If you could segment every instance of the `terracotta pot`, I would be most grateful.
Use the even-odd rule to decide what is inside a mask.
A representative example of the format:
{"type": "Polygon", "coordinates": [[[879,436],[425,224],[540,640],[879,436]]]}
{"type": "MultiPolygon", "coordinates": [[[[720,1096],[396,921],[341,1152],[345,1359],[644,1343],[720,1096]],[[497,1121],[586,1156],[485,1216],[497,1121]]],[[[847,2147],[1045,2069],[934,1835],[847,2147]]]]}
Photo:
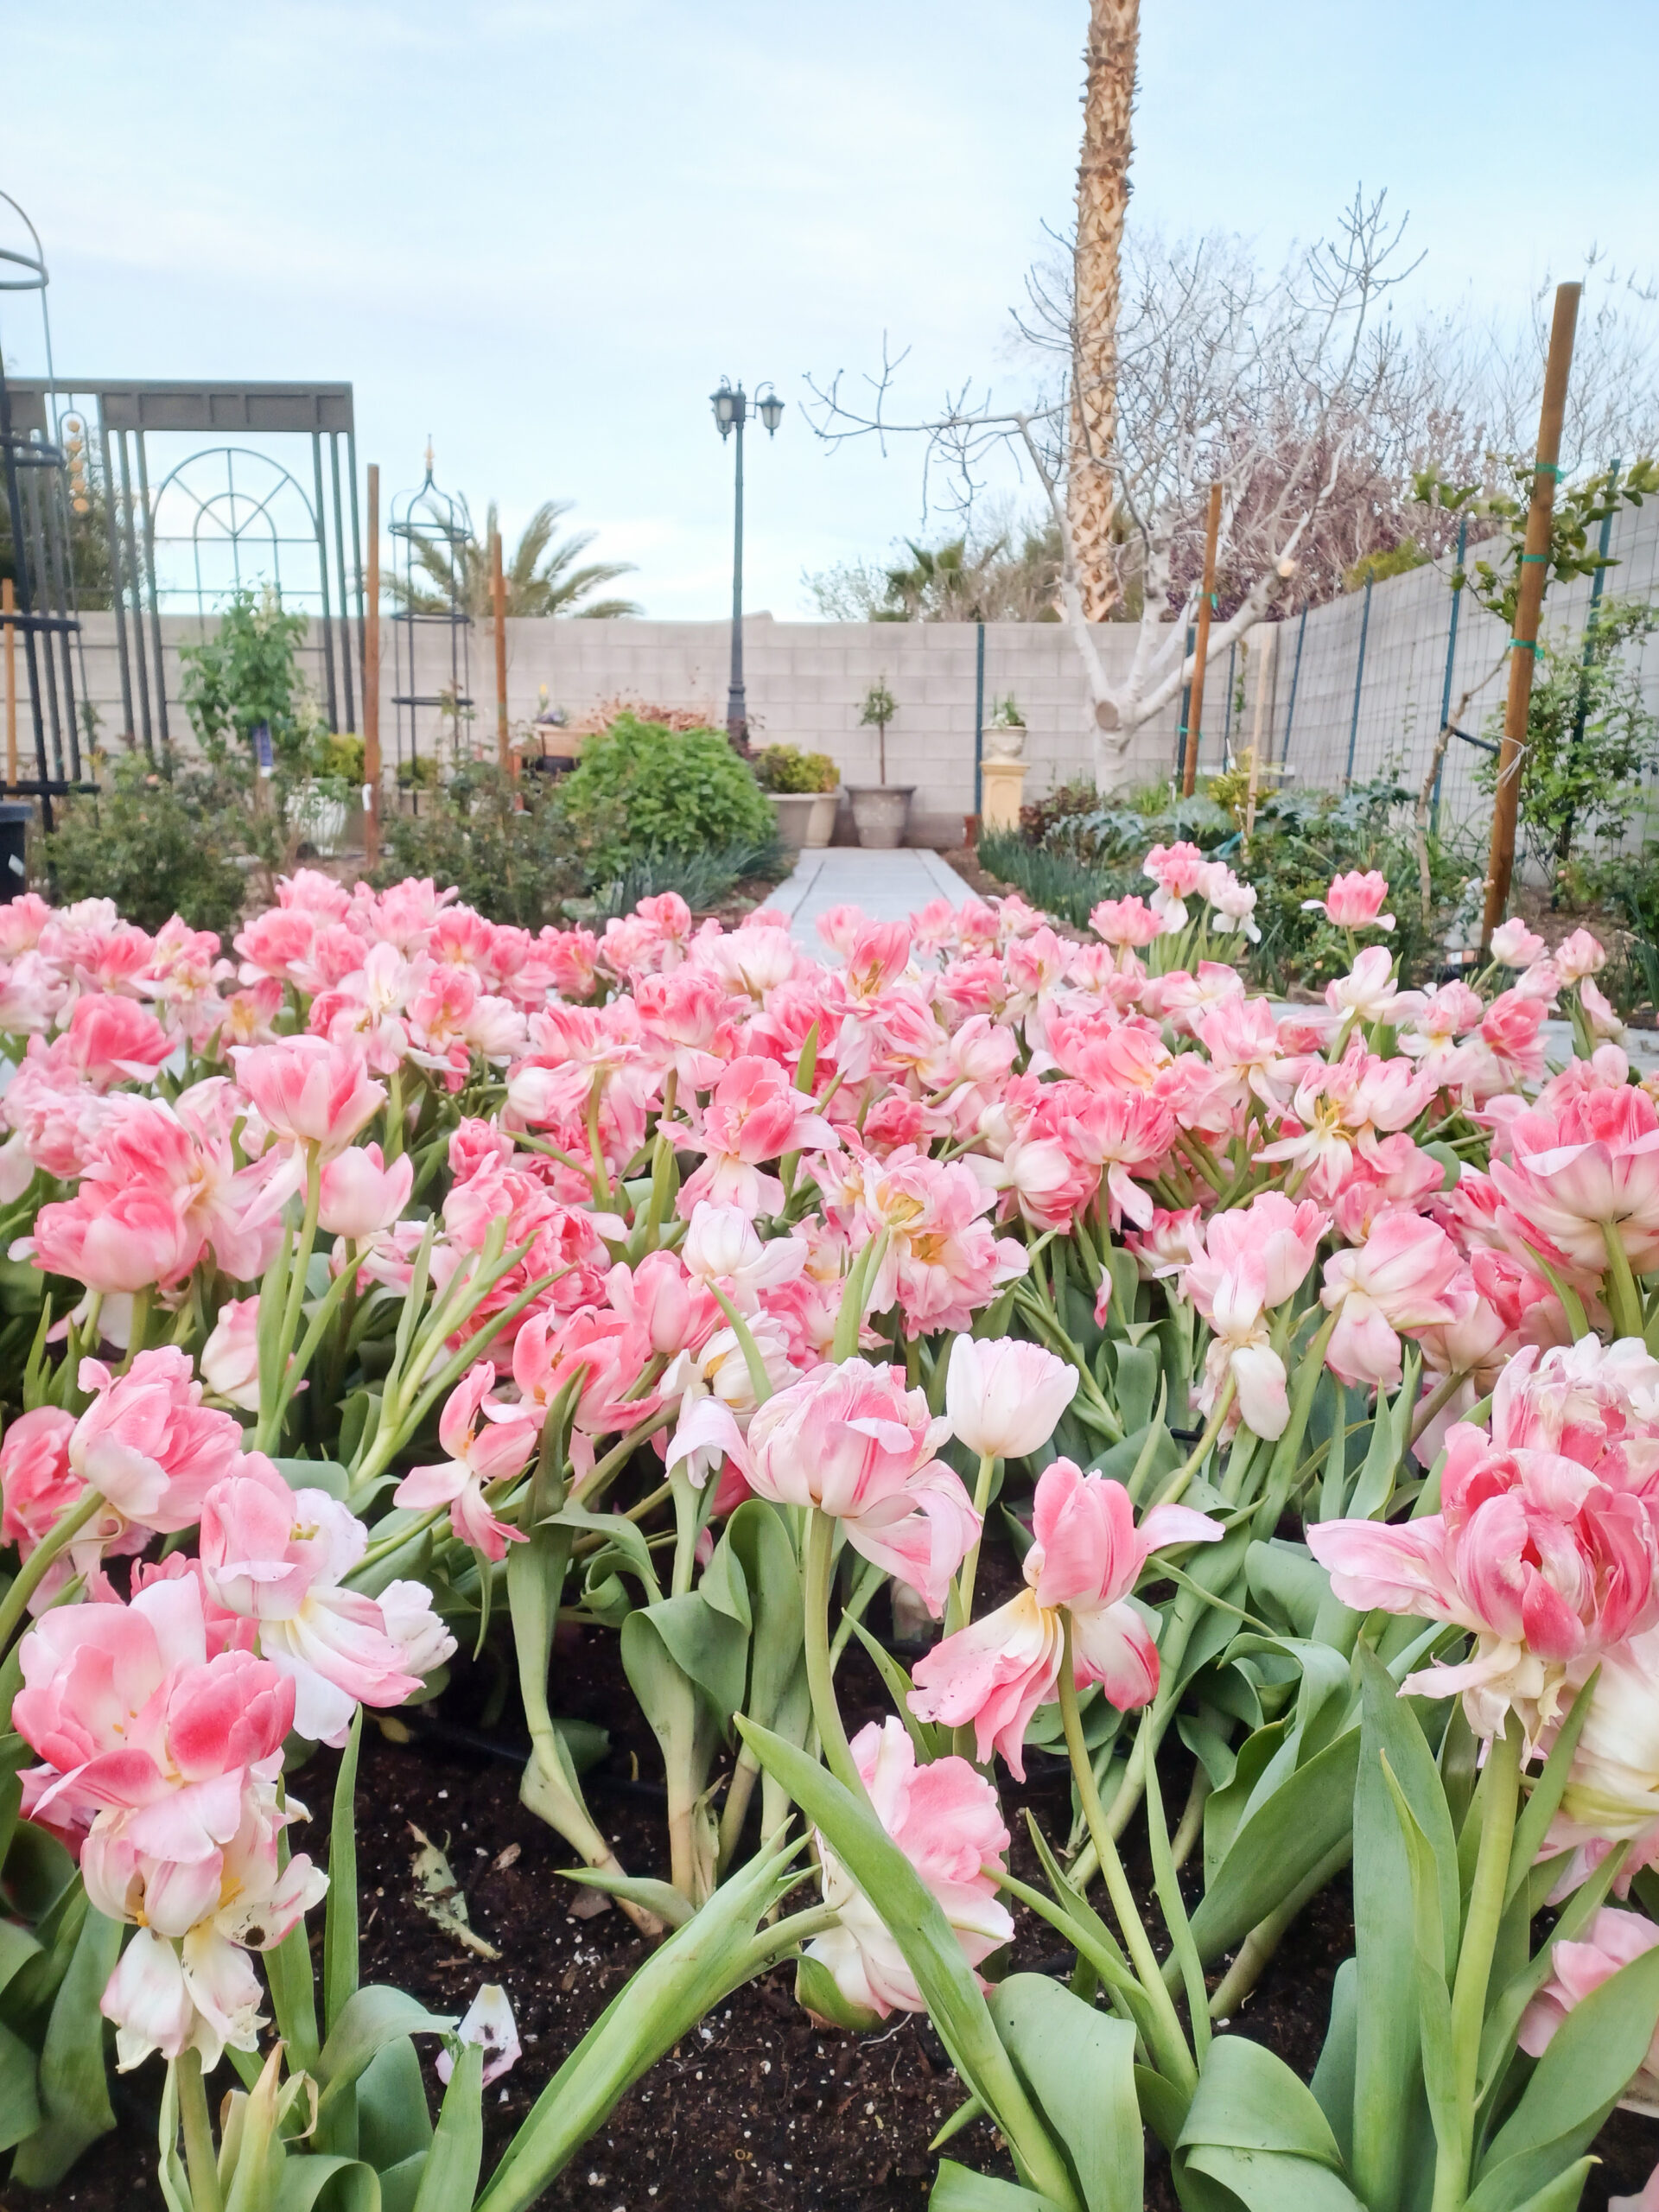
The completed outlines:
{"type": "Polygon", "coordinates": [[[866,849],[891,849],[903,845],[910,803],[915,786],[875,785],[849,785],[854,817],[860,844],[866,849]]]}

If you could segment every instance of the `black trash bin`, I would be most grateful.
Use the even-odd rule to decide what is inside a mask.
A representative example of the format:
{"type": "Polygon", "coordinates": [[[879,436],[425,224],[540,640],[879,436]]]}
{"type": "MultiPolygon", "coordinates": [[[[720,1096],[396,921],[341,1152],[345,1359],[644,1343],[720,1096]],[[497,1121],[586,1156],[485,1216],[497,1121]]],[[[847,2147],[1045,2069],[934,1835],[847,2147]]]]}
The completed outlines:
{"type": "Polygon", "coordinates": [[[0,802],[0,903],[10,902],[27,888],[26,839],[34,809],[26,803],[0,802]]]}

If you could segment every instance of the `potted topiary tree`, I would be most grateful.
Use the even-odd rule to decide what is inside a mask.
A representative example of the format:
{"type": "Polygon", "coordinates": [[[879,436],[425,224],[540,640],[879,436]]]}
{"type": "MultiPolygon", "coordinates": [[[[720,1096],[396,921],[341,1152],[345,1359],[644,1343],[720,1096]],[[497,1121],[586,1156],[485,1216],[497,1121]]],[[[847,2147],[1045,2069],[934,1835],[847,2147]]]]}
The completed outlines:
{"type": "Polygon", "coordinates": [[[769,796],[778,819],[779,842],[791,849],[825,848],[829,843],[834,829],[839,772],[833,760],[822,753],[804,753],[796,746],[783,744],[766,747],[754,760],[757,778],[769,796]]]}
{"type": "Polygon", "coordinates": [[[860,725],[878,729],[879,783],[874,785],[858,785],[849,786],[860,844],[868,848],[887,849],[900,846],[904,842],[909,805],[915,786],[891,785],[887,782],[886,728],[897,715],[897,703],[882,677],[870,689],[861,707],[860,725]]]}

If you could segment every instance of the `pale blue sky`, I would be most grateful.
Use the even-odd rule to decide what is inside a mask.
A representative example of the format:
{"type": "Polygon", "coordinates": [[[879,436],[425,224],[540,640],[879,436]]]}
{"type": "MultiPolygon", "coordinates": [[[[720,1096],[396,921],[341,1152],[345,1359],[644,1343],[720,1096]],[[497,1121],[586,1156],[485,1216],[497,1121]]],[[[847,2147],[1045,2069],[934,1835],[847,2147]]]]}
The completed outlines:
{"type": "MultiPolygon", "coordinates": [[[[1010,376],[1000,356],[1007,310],[1047,221],[1065,222],[1077,151],[1084,0],[266,0],[249,10],[205,0],[80,0],[69,30],[13,3],[0,174],[45,240],[59,369],[104,375],[350,378],[356,387],[360,460],[378,460],[387,492],[416,480],[429,429],[444,481],[502,504],[509,530],[543,495],[569,496],[603,551],[639,564],[627,588],[656,615],[719,615],[728,594],[730,467],[706,404],[719,375],[773,379],[791,406],[774,446],[753,441],[748,515],[750,606],[802,613],[801,569],[883,550],[918,520],[918,454],[826,454],[801,420],[801,373],[873,364],[884,328],[912,348],[908,385],[919,402],[971,371],[1010,376]]],[[[1428,257],[1411,297],[1520,306],[1543,274],[1573,275],[1592,241],[1629,267],[1654,266],[1659,142],[1626,94],[1659,76],[1659,10],[1649,0],[1288,0],[1259,11],[1220,0],[1145,0],[1135,177],[1138,207],[1172,228],[1230,224],[1272,251],[1325,226],[1357,181],[1389,188],[1428,257]]],[[[7,355],[32,370],[32,334],[7,302],[7,355]]]]}

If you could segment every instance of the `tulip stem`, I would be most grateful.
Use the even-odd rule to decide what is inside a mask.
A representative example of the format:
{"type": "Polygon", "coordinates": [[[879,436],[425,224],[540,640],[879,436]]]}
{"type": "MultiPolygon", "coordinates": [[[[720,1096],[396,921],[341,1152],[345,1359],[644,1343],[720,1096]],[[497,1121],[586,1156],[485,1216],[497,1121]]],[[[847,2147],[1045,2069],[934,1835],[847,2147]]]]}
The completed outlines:
{"type": "Polygon", "coordinates": [[[186,2047],[176,2062],[178,2086],[192,2212],[221,2212],[222,2202],[200,2051],[194,2047],[186,2047]]]}
{"type": "Polygon", "coordinates": [[[1175,1472],[1154,1502],[1156,1506],[1178,1502],[1212,1448],[1232,1404],[1235,1393],[1235,1379],[1230,1370],[1225,1378],[1209,1421],[1191,1455],[1175,1472]]]}
{"type": "Polygon", "coordinates": [[[1078,1711],[1072,1649],[1073,1625],[1070,1610],[1062,1608],[1063,1644],[1058,1688],[1065,1737],[1083,1810],[1126,1946],[1149,2005],[1148,2040],[1154,2062],[1166,2081],[1190,2097],[1197,2083],[1197,2069],[1137,1908],[1102,1806],[1078,1711]]]}
{"type": "Polygon", "coordinates": [[[1452,2145],[1442,2144],[1438,2159],[1433,2201],[1436,2207],[1463,2203],[1471,2147],[1469,2133],[1475,2108],[1481,2035],[1513,1844],[1521,1761],[1521,1731],[1512,1714],[1503,1732],[1494,1738],[1480,1785],[1484,1798],[1478,1852],[1452,1986],[1451,2007],[1452,2046],[1456,2073],[1456,2106],[1464,2132],[1455,2171],[1446,2171],[1452,2145]]]}
{"type": "Polygon", "coordinates": [[[296,1246],[289,1259],[286,1298],[275,1366],[276,1380],[273,1407],[268,1418],[262,1413],[255,1448],[270,1451],[278,1441],[290,1394],[288,1375],[289,1361],[303,1312],[308,1266],[316,1235],[321,1199],[321,1150],[315,1141],[306,1141],[306,1181],[304,1214],[296,1246]]]}
{"type": "Polygon", "coordinates": [[[0,1602],[0,1652],[5,1649],[32,1597],[49,1569],[73,1538],[105,1503],[102,1492],[89,1487],[82,1498],[64,1514],[22,1565],[0,1602]]]}
{"type": "Polygon", "coordinates": [[[835,1694],[829,1647],[828,1613],[834,1566],[835,1521],[817,1506],[810,1510],[804,1563],[804,1656],[810,1700],[825,1761],[833,1775],[862,1802],[867,1795],[851,1754],[835,1694]]]}
{"type": "Polygon", "coordinates": [[[973,1499],[974,1510],[982,1524],[963,1559],[956,1586],[948,1602],[945,1633],[951,1633],[971,1622],[973,1599],[982,1541],[983,1519],[988,1506],[997,1455],[981,1453],[973,1499]]]}
{"type": "Polygon", "coordinates": [[[1408,1443],[1414,1447],[1428,1427],[1468,1378],[1469,1370],[1464,1370],[1447,1374],[1418,1405],[1413,1417],[1408,1443]]]}
{"type": "Polygon", "coordinates": [[[143,1286],[132,1294],[129,1334],[129,1345],[118,1373],[122,1376],[128,1373],[137,1353],[144,1348],[150,1309],[154,1296],[154,1286],[143,1286]]]}
{"type": "Polygon", "coordinates": [[[1615,1224],[1603,1221],[1601,1230],[1608,1262],[1606,1281],[1608,1306],[1616,1332],[1620,1338],[1640,1337],[1643,1334],[1641,1303],[1630,1261],[1615,1224]]]}

